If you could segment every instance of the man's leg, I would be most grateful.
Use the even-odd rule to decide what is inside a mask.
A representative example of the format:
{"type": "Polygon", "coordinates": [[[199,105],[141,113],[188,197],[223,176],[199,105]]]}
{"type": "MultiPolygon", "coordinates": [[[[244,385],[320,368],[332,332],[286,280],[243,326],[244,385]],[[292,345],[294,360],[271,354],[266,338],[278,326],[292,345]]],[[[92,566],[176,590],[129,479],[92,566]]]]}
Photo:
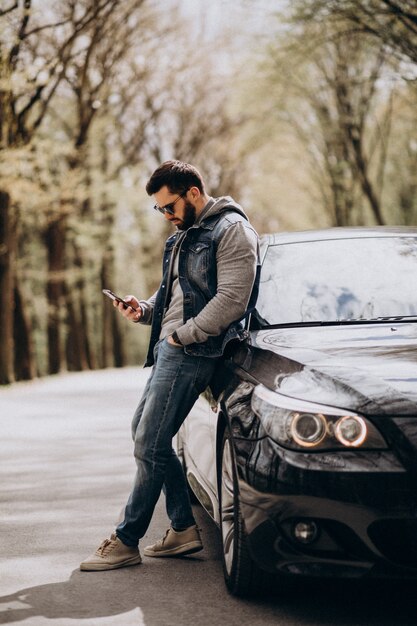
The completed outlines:
{"type": "MultiPolygon", "coordinates": [[[[195,524],[191,506],[188,488],[181,463],[178,458],[173,448],[172,453],[166,467],[163,489],[166,499],[166,509],[173,528],[178,529],[183,529],[195,524]]],[[[153,368],[146,385],[140,401],[132,420],[132,436],[134,442],[136,434],[146,401],[147,396],[154,372],[153,368]]],[[[154,356],[157,361],[157,346],[154,356]]]]}
{"type": "Polygon", "coordinates": [[[177,530],[185,529],[194,524],[195,524],[187,482],[181,462],[173,448],[171,457],[167,465],[163,488],[166,499],[166,510],[172,527],[177,530]]]}
{"type": "Polygon", "coordinates": [[[199,551],[203,549],[200,533],[195,521],[192,510],[188,487],[182,465],[173,449],[171,458],[167,465],[163,488],[166,498],[166,509],[171,525],[163,537],[153,544],[145,547],[144,554],[150,557],[171,557],[188,555],[199,551]]]}
{"type": "MultiPolygon", "coordinates": [[[[158,346],[157,359],[138,423],[135,438],[135,455],[137,466],[135,482],[126,507],[125,518],[116,531],[117,536],[126,546],[137,546],[139,539],[145,534],[151,519],[155,505],[159,497],[168,469],[174,467],[175,481],[184,487],[183,493],[186,493],[186,482],[181,468],[181,474],[177,471],[179,462],[172,450],[172,439],[200,394],[207,386],[212,376],[217,360],[204,357],[193,357],[188,355],[180,348],[172,346],[164,339],[158,346]]],[[[175,523],[187,524],[194,521],[192,514],[189,520],[182,518],[181,511],[175,523]]],[[[180,510],[188,510],[187,499],[183,499],[180,510]]]]}
{"type": "MultiPolygon", "coordinates": [[[[124,520],[113,534],[101,544],[94,554],[81,563],[80,569],[90,571],[113,569],[141,563],[138,541],[146,531],[150,521],[171,461],[177,469],[179,461],[173,456],[172,439],[200,394],[207,386],[212,376],[217,360],[203,357],[190,357],[180,348],[169,345],[165,340],[158,345],[157,358],[142,399],[134,418],[134,424],[137,425],[135,437],[135,454],[137,465],[137,473],[133,489],[126,507],[124,520]]],[[[167,539],[170,549],[170,555],[190,553],[202,548],[196,527],[193,526],[187,530],[177,533],[170,528],[161,544],[167,539]]],[[[191,506],[187,512],[184,500],[180,505],[178,519],[183,520],[192,515],[191,506]]],[[[156,552],[150,547],[150,556],[168,556],[165,544],[163,552],[156,552]]],[[[177,473],[177,482],[186,488],[184,475],[177,473]]]]}
{"type": "MultiPolygon", "coordinates": [[[[104,540],[95,552],[80,564],[81,571],[96,571],[112,569],[134,565],[141,563],[141,557],[137,546],[127,546],[117,538],[116,534],[112,533],[109,539],[104,540]]],[[[140,419],[154,372],[153,367],[145,387],[142,397],[136,410],[132,422],[132,437],[135,438],[136,429],[140,419]]],[[[157,350],[157,345],[155,348],[155,355],[157,350]]]]}

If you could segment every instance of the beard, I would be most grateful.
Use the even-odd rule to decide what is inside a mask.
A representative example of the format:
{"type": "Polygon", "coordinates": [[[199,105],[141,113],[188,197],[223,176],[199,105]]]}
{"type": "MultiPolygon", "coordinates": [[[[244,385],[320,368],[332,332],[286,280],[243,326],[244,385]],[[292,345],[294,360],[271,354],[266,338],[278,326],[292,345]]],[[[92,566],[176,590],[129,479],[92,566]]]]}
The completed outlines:
{"type": "Polygon", "coordinates": [[[189,201],[185,200],[183,218],[179,224],[176,225],[179,230],[186,230],[195,223],[196,219],[196,209],[189,201]]]}

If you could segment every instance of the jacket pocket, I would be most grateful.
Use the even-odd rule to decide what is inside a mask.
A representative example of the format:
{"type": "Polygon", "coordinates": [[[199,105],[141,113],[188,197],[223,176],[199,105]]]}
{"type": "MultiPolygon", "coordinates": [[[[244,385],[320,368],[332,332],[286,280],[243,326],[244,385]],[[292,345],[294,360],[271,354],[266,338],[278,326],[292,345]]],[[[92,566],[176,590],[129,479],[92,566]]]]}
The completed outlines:
{"type": "MultiPolygon", "coordinates": [[[[210,245],[206,242],[197,242],[190,246],[188,251],[187,268],[190,278],[194,281],[203,289],[207,289],[208,285],[209,260],[210,258],[210,245]]],[[[214,267],[212,271],[216,271],[214,267]]]]}

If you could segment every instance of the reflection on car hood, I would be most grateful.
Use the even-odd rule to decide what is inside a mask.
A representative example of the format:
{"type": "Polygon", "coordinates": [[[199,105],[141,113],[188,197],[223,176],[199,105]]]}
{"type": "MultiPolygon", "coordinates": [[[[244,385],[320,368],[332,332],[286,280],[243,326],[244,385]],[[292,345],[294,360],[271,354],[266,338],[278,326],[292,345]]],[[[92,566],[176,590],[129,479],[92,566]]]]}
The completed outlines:
{"type": "Polygon", "coordinates": [[[259,381],[287,396],[352,410],[368,415],[417,415],[417,324],[392,323],[348,326],[309,327],[263,330],[251,333],[251,339],[254,350],[250,371],[259,381]]]}

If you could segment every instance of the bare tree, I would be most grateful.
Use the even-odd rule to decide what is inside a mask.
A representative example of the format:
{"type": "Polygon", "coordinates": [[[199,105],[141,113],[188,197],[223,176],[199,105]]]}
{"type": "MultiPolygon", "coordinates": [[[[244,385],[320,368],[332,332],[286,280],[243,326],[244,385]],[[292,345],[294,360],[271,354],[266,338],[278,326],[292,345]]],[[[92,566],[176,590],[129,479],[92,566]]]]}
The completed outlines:
{"type": "Polygon", "coordinates": [[[248,117],[230,106],[229,79],[220,71],[212,47],[206,50],[200,41],[188,41],[185,19],[162,5],[139,0],[75,0],[53,4],[41,13],[39,0],[11,2],[0,16],[7,35],[1,47],[1,59],[13,59],[1,65],[2,76],[0,99],[2,117],[0,161],[12,172],[14,160],[19,162],[18,170],[8,182],[6,172],[0,180],[0,281],[2,288],[0,366],[2,383],[34,374],[125,364],[127,354],[125,337],[133,335],[134,329],[122,329],[108,302],[96,305],[100,287],[114,287],[127,282],[126,261],[135,277],[138,269],[149,294],[158,282],[161,245],[169,226],[164,220],[156,220],[144,193],[137,193],[155,166],[166,158],[180,158],[197,163],[205,174],[212,192],[239,194],[249,147],[238,139],[248,117]],[[127,220],[139,230],[125,250],[121,244],[129,239],[130,233],[122,232],[127,220]],[[34,295],[32,273],[35,269],[41,272],[34,295]],[[34,306],[26,307],[24,293],[32,295],[34,306]],[[124,185],[127,178],[132,186],[130,194],[124,185]],[[35,361],[29,362],[36,344],[35,361]]]}
{"type": "Polygon", "coordinates": [[[355,35],[360,34],[371,36],[398,55],[414,63],[417,62],[417,6],[414,0],[297,0],[291,4],[295,21],[315,22],[319,24],[330,19],[338,33],[355,35]]]}
{"type": "MultiPolygon", "coordinates": [[[[118,74],[123,73],[122,65],[134,40],[141,36],[143,26],[138,17],[145,0],[132,0],[123,3],[115,3],[96,18],[85,32],[81,46],[66,67],[64,77],[74,101],[74,115],[72,120],[66,120],[63,126],[73,147],[68,163],[70,171],[78,171],[78,177],[83,193],[82,199],[76,192],[66,205],[70,211],[60,209],[51,215],[45,236],[50,250],[54,250],[59,253],[49,257],[50,266],[49,281],[55,283],[48,290],[50,372],[52,373],[65,362],[70,370],[77,370],[96,367],[98,358],[89,335],[88,303],[86,293],[86,278],[84,270],[85,252],[77,243],[77,223],[92,220],[91,178],[88,140],[94,120],[99,116],[118,74]],[[62,304],[64,299],[67,316],[64,326],[58,313],[62,304]],[[61,334],[65,331],[66,340],[65,355],[60,353],[62,349],[61,334]],[[71,272],[68,267],[69,259],[76,272],[71,272]],[[56,284],[57,273],[60,277],[60,285],[56,284]],[[52,244],[55,237],[58,245],[52,244]],[[67,257],[61,250],[67,250],[67,257]]],[[[124,362],[122,342],[115,326],[113,331],[116,347],[116,364],[121,366],[124,362]]],[[[54,115],[59,118],[59,111],[54,107],[54,115]]]]}
{"type": "MultiPolygon", "coordinates": [[[[11,151],[30,142],[37,132],[64,77],[67,66],[75,52],[76,44],[84,33],[99,16],[118,4],[118,0],[106,0],[78,2],[74,0],[66,4],[62,16],[50,15],[46,12],[40,17],[38,11],[34,19],[35,11],[31,0],[10,2],[0,13],[0,25],[4,35],[0,47],[0,150],[11,151]],[[37,53],[39,41],[51,37],[56,45],[44,49],[40,58],[37,53]],[[41,63],[33,63],[36,56],[41,63]]],[[[15,319],[15,295],[19,287],[16,280],[14,259],[16,255],[18,220],[16,211],[13,207],[7,183],[3,180],[2,203],[2,216],[0,234],[0,354],[0,383],[6,383],[14,380],[14,322],[25,323],[25,318],[20,315],[15,319]]]]}
{"type": "Polygon", "coordinates": [[[309,157],[313,180],[322,196],[322,201],[334,225],[358,224],[367,222],[366,214],[362,213],[363,199],[368,204],[374,224],[383,224],[386,220],[383,214],[381,193],[383,184],[384,161],[382,157],[389,127],[388,123],[378,123],[378,117],[386,118],[390,108],[379,95],[378,84],[386,70],[387,54],[383,46],[377,46],[362,38],[339,35],[333,39],[330,35],[328,25],[305,24],[291,40],[290,44],[278,46],[273,67],[273,80],[281,84],[281,105],[277,115],[291,124],[309,157]],[[286,73],[281,71],[286,64],[286,73]]]}

